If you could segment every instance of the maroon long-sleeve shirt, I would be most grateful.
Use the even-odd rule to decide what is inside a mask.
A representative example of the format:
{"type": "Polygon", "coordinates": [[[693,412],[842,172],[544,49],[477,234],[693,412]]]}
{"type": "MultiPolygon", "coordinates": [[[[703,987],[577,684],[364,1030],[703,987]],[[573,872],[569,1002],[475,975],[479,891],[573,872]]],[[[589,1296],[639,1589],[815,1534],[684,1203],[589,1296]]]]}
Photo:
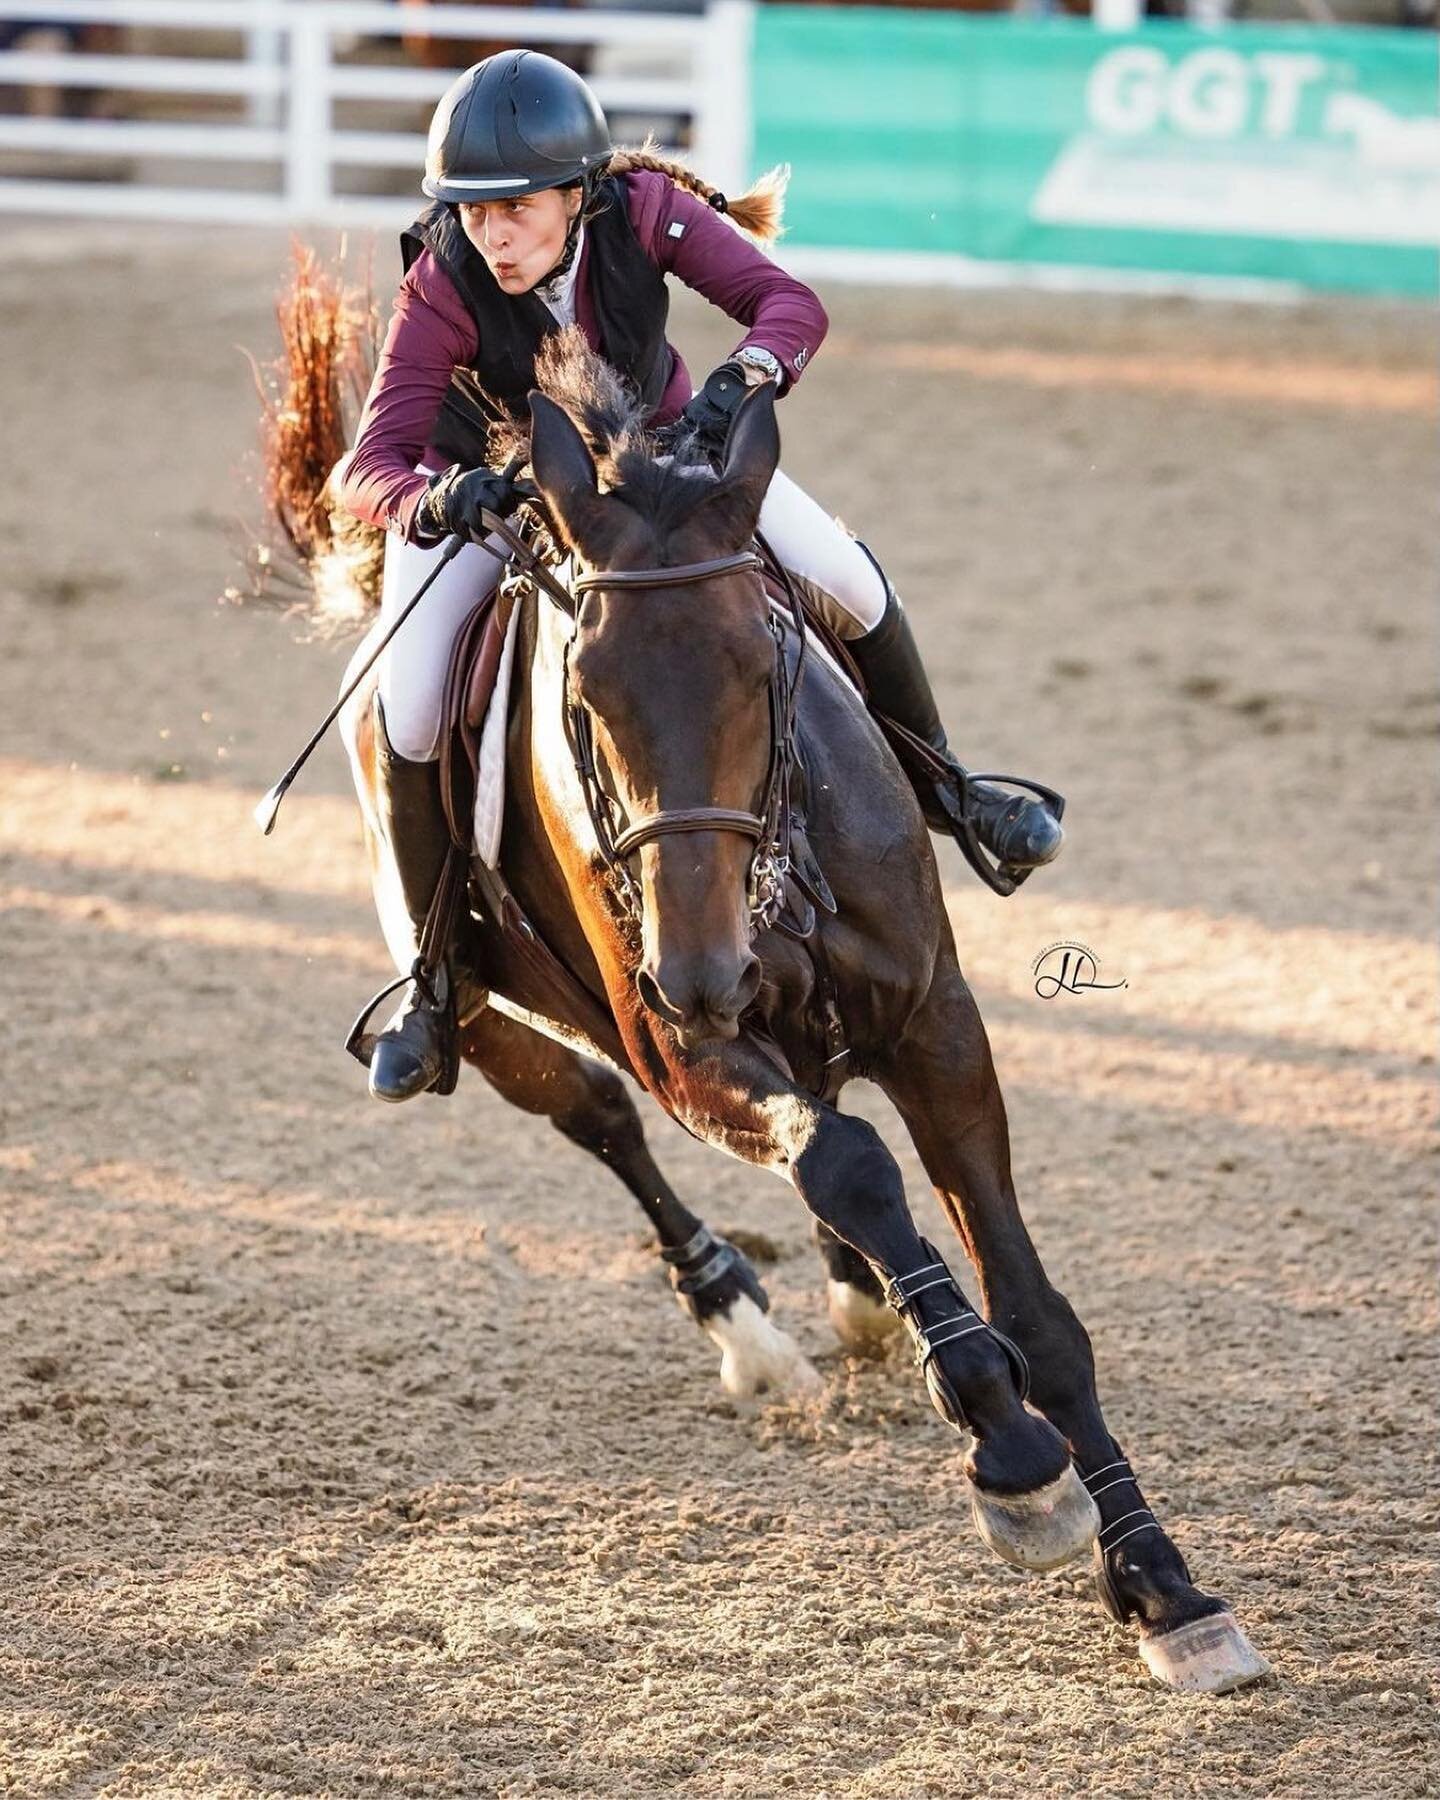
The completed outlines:
{"type": "MultiPolygon", "coordinates": [[[[455,367],[472,362],[479,349],[475,324],[450,278],[427,249],[417,258],[402,282],[375,375],[340,482],[340,504],[363,520],[411,539],[414,510],[428,483],[416,464],[439,470],[445,461],[430,449],[430,438],[455,367]]],[[[818,297],[745,239],[713,209],[655,171],[635,171],[623,177],[630,221],[643,250],[663,273],[673,274],[747,328],[737,349],[753,344],[771,351],[785,370],[784,389],[796,381],[824,338],[829,322],[818,297]]],[[[692,379],[677,352],[670,380],[652,418],[656,424],[675,419],[693,393],[692,379]]],[[[587,275],[589,235],[582,246],[575,291],[576,321],[592,347],[600,348],[587,275]]]]}

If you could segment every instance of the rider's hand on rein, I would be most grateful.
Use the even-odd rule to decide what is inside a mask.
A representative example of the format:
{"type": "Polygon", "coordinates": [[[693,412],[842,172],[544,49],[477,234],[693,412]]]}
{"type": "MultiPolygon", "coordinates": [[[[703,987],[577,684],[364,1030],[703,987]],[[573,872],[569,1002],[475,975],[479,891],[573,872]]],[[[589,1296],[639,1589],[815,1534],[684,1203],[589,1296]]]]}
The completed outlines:
{"type": "Polygon", "coordinates": [[[722,457],[733,417],[750,384],[745,367],[737,360],[731,359],[717,367],[685,407],[675,427],[677,437],[689,427],[698,446],[715,461],[722,457]]]}
{"type": "Polygon", "coordinates": [[[472,543],[483,543],[489,533],[483,517],[486,511],[506,517],[525,499],[535,497],[537,492],[532,483],[486,469],[465,469],[456,463],[442,473],[432,477],[415,511],[415,535],[418,542],[436,542],[452,534],[472,543]]]}

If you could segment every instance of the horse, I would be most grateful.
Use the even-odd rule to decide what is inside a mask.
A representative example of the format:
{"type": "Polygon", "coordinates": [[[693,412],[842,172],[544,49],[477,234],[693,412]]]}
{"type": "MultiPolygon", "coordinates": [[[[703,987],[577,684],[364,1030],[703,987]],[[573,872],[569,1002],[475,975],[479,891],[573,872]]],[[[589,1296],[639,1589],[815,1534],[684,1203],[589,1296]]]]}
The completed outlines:
{"type": "MultiPolygon", "coordinates": [[[[855,687],[807,638],[803,610],[777,604],[753,547],[761,502],[780,457],[772,389],[762,384],[741,404],[720,467],[648,433],[639,404],[573,333],[543,357],[529,401],[528,459],[542,508],[569,560],[570,581],[532,580],[519,591],[501,853],[507,897],[463,920],[467,951],[491,998],[462,1010],[462,1054],[508,1101],[543,1117],[610,1167],[646,1209],[681,1301],[722,1347],[722,1379],[734,1393],[805,1385],[815,1373],[772,1319],[755,1269],[678,1199],[655,1167],[616,1063],[694,1137],[788,1180],[812,1218],[829,1280],[831,1320],[851,1345],[904,1328],[936,1410],[959,1434],[974,1523],[985,1543],[1013,1566],[1042,1571],[1090,1554],[1103,1609],[1135,1633],[1144,1663],[1159,1681],[1181,1691],[1226,1692],[1269,1672],[1225,1601],[1198,1588],[1102,1415],[1089,1334],[1043,1267],[1022,1218],[1011,1171],[1007,1115],[983,1022],[958,960],[929,837],[911,782],[855,687]],[[983,1313],[972,1308],[942,1255],[915,1228],[899,1168],[872,1125],[836,1108],[846,1082],[871,1079],[892,1101],[978,1278],[983,1313]],[[782,917],[793,828],[803,838],[819,903],[782,917]],[[536,980],[527,932],[571,974],[574,1000],[536,980]],[[545,1016],[558,1034],[542,1035],[515,1017],[545,1016]]],[[[342,722],[363,797],[373,769],[372,711],[362,687],[342,722]]],[[[367,825],[379,867],[373,800],[367,825]]]]}

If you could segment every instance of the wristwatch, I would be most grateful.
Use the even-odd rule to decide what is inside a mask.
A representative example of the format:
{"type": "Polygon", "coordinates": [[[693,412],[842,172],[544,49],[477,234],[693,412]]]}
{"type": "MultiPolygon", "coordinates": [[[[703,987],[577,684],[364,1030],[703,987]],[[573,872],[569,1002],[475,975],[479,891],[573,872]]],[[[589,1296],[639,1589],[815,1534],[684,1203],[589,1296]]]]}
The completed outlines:
{"type": "MultiPolygon", "coordinates": [[[[762,376],[781,384],[783,377],[782,365],[773,353],[757,345],[747,345],[736,353],[734,360],[748,368],[760,371],[762,376]]],[[[752,380],[749,385],[756,385],[752,380]]]]}

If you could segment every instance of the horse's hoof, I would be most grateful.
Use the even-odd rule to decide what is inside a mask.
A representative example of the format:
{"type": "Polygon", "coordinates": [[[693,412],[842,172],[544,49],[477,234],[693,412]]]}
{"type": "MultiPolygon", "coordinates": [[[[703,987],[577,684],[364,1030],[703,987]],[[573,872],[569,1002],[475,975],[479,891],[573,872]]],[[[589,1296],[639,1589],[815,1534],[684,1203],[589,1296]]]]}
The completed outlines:
{"type": "Polygon", "coordinates": [[[775,1326],[748,1295],[741,1294],[726,1309],[716,1312],[704,1320],[704,1328],[721,1349],[720,1383],[733,1398],[744,1400],[760,1395],[793,1396],[818,1389],[822,1384],[819,1374],[790,1337],[775,1326]]]}
{"type": "Polygon", "coordinates": [[[827,1306],[830,1322],[841,1343],[846,1349],[859,1354],[876,1354],[890,1338],[903,1331],[903,1322],[890,1307],[851,1283],[831,1277],[827,1281],[827,1306]]]}
{"type": "Polygon", "coordinates": [[[1226,1611],[1189,1622],[1166,1633],[1139,1639],[1140,1653],[1152,1676],[1162,1684],[1180,1692],[1214,1694],[1224,1693],[1264,1678],[1272,1672],[1270,1663],[1254,1649],[1230,1612],[1226,1611]]]}
{"type": "Polygon", "coordinates": [[[1100,1514],[1072,1463],[1055,1480],[1029,1493],[1005,1495],[988,1492],[971,1483],[973,1521],[983,1541],[1004,1560],[1026,1570],[1043,1571],[1059,1568],[1087,1552],[1101,1525],[1100,1514]]]}

